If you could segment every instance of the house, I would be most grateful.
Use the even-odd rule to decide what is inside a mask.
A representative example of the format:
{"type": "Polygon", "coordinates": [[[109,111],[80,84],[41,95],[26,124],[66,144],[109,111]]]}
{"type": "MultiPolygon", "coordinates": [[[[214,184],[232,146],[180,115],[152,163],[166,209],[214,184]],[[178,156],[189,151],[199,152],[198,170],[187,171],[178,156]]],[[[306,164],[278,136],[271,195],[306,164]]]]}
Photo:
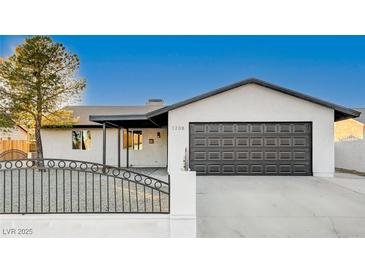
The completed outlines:
{"type": "Polygon", "coordinates": [[[68,129],[63,128],[42,129],[45,158],[64,158],[100,162],[110,165],[132,167],[167,167],[169,172],[190,169],[196,171],[198,175],[300,175],[333,176],[335,168],[334,141],[334,122],[358,117],[361,112],[334,104],[285,88],[260,80],[251,78],[211,91],[169,106],[163,106],[161,101],[153,100],[142,106],[100,107],[85,106],[73,108],[76,116],[80,116],[79,123],[68,129]]]}
{"type": "Polygon", "coordinates": [[[336,142],[341,141],[351,140],[362,139],[364,138],[365,118],[365,109],[363,108],[354,108],[361,113],[360,117],[345,120],[336,122],[335,125],[335,140],[336,142]]]}
{"type": "MultiPolygon", "coordinates": [[[[152,111],[164,107],[163,100],[150,99],[145,105],[133,106],[73,106],[67,107],[67,110],[72,112],[77,121],[72,128],[62,126],[58,127],[54,126],[42,129],[42,139],[44,154],[44,158],[61,158],[95,162],[101,162],[102,156],[103,133],[101,124],[89,120],[89,115],[142,115],[152,111]]],[[[129,129],[129,140],[128,144],[129,156],[129,167],[135,166],[144,167],[167,167],[167,128],[158,128],[153,124],[148,128],[137,127],[129,129]]],[[[118,166],[118,147],[125,152],[127,144],[126,129],[120,130],[111,122],[109,122],[106,131],[107,159],[106,163],[114,166],[118,166]],[[119,145],[118,140],[121,142],[119,145]]],[[[121,153],[120,166],[127,166],[126,153],[121,153]]]]}
{"type": "Polygon", "coordinates": [[[13,128],[0,128],[0,141],[7,140],[28,140],[28,130],[24,127],[20,125],[17,125],[13,128]]]}

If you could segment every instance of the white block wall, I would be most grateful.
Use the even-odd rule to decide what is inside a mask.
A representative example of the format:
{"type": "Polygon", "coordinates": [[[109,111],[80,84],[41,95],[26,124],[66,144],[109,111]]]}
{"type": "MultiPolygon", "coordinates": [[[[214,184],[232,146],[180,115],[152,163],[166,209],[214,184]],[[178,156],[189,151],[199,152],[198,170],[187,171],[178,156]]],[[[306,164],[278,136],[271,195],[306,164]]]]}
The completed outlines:
{"type": "Polygon", "coordinates": [[[354,140],[352,141],[343,141],[335,143],[335,164],[336,168],[340,168],[344,169],[353,170],[360,172],[365,172],[365,140],[354,140]]]}
{"type": "Polygon", "coordinates": [[[313,172],[315,176],[333,176],[334,172],[334,110],[332,109],[297,98],[254,84],[248,84],[190,104],[176,109],[169,112],[168,148],[169,152],[168,166],[170,171],[182,169],[185,155],[185,149],[189,150],[189,122],[263,122],[267,121],[272,122],[313,122],[313,172]]]}

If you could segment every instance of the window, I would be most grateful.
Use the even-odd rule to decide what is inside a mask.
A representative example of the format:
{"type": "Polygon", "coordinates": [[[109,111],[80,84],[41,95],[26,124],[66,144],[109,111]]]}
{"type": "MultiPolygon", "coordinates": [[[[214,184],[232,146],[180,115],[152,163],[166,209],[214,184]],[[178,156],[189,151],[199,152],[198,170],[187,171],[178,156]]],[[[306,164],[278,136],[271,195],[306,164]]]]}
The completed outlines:
{"type": "Polygon", "coordinates": [[[77,150],[87,150],[91,149],[91,134],[90,130],[73,130],[72,133],[72,149],[77,150]]]}
{"type": "MultiPolygon", "coordinates": [[[[128,143],[129,149],[136,150],[142,150],[143,144],[142,130],[130,130],[128,133],[128,143]]],[[[127,147],[127,133],[125,129],[123,129],[123,149],[126,149],[127,147]]]]}

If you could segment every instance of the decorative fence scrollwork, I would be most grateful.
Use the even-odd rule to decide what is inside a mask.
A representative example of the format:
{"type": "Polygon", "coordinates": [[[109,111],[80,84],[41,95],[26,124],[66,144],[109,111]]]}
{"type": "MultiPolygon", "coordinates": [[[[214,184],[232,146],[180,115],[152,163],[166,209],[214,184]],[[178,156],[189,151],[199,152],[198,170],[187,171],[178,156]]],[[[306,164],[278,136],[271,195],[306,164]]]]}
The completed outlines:
{"type": "Polygon", "coordinates": [[[101,165],[97,163],[60,159],[33,159],[27,160],[0,161],[0,214],[62,214],[97,213],[170,213],[170,187],[169,183],[132,170],[101,165]]]}

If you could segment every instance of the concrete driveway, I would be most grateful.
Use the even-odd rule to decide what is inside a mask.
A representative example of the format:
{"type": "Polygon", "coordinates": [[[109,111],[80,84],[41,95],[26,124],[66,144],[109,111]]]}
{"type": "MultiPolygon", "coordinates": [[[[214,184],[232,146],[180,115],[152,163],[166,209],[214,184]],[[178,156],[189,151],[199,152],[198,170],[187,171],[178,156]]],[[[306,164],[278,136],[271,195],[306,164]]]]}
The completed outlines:
{"type": "Polygon", "coordinates": [[[197,210],[198,218],[197,223],[198,237],[365,237],[365,177],[343,174],[336,174],[335,178],[299,177],[223,177],[219,176],[197,177],[197,210]]]}

